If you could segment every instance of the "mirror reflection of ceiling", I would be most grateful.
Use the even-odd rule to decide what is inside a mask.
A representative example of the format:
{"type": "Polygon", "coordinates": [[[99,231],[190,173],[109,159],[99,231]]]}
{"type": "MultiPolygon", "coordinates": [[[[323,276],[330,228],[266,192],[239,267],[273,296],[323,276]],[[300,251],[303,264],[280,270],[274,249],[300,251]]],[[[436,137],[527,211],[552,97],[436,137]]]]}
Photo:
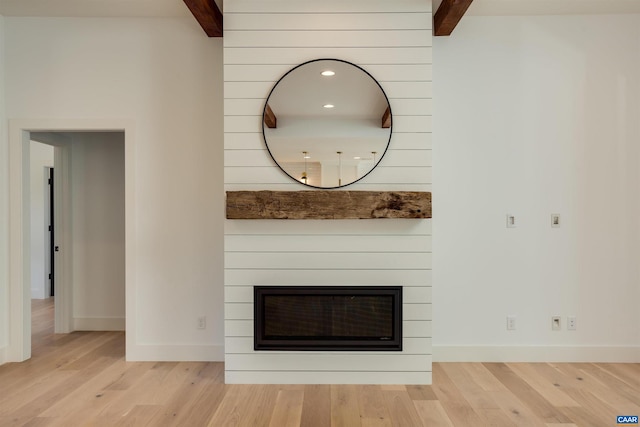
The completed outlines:
{"type": "Polygon", "coordinates": [[[321,168],[321,180],[314,182],[306,181],[309,185],[326,188],[342,186],[358,180],[371,171],[387,149],[391,133],[388,100],[377,82],[362,69],[350,63],[338,60],[315,60],[297,67],[287,74],[278,82],[269,96],[263,125],[265,140],[271,154],[281,168],[294,179],[299,180],[301,162],[314,163],[321,168]],[[275,125],[268,120],[272,111],[275,125]],[[331,75],[322,75],[329,70],[331,75]]]}

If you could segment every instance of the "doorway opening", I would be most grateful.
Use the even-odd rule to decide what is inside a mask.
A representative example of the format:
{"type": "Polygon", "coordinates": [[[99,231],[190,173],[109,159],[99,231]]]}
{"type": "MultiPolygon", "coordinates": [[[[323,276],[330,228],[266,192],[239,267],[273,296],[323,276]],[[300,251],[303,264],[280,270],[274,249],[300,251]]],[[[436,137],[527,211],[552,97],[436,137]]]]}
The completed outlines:
{"type": "Polygon", "coordinates": [[[49,290],[48,294],[51,298],[55,296],[55,265],[54,261],[55,243],[54,218],[55,217],[54,210],[55,191],[54,190],[54,168],[48,168],[48,179],[47,181],[49,190],[48,205],[48,213],[49,217],[47,229],[48,233],[48,238],[47,275],[49,283],[49,290]]]}
{"type": "Polygon", "coordinates": [[[32,322],[32,342],[40,342],[45,337],[53,333],[54,301],[52,297],[53,287],[53,273],[52,268],[54,264],[53,251],[54,239],[53,235],[54,231],[53,213],[54,201],[53,177],[54,155],[54,147],[50,145],[31,140],[29,144],[30,153],[29,168],[29,183],[28,187],[30,206],[30,252],[29,256],[30,270],[30,285],[32,304],[31,318],[32,322]]]}
{"type": "Polygon", "coordinates": [[[130,264],[128,237],[133,234],[128,218],[133,218],[133,207],[125,204],[127,189],[132,176],[132,138],[125,137],[132,127],[129,121],[10,120],[10,160],[11,206],[21,207],[10,210],[10,343],[6,353],[6,361],[22,361],[31,357],[32,310],[32,279],[37,273],[39,282],[46,282],[42,296],[54,301],[55,332],[125,330],[127,284],[127,270],[130,264]],[[42,192],[43,206],[42,237],[32,225],[32,171],[31,164],[32,140],[53,147],[54,164],[37,171],[46,190],[42,192]],[[43,262],[41,269],[34,273],[31,259],[34,252],[40,253],[43,262]],[[52,206],[45,208],[45,192],[47,198],[53,198],[52,206]],[[38,246],[31,240],[38,233],[38,246]],[[52,223],[45,225],[44,218],[52,223]]]}

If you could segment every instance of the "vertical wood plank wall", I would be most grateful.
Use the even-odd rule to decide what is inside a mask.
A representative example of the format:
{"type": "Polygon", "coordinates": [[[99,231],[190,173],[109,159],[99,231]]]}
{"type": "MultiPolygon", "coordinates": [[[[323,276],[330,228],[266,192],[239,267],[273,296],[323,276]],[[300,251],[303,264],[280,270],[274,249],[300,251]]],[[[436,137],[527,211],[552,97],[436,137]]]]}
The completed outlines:
{"type": "MultiPolygon", "coordinates": [[[[316,221],[274,220],[225,220],[225,363],[227,383],[296,383],[431,384],[431,220],[387,220],[338,220],[316,221]],[[404,285],[403,352],[254,352],[253,347],[253,285],[404,285]]],[[[378,80],[389,98],[393,114],[393,131],[389,150],[376,170],[347,190],[404,190],[431,191],[431,2],[426,0],[308,1],[258,1],[226,0],[224,6],[224,140],[225,190],[303,190],[308,188],[291,180],[274,164],[266,150],[261,131],[261,116],[265,99],[275,82],[294,65],[317,58],[338,58],[358,64],[378,80]]]]}

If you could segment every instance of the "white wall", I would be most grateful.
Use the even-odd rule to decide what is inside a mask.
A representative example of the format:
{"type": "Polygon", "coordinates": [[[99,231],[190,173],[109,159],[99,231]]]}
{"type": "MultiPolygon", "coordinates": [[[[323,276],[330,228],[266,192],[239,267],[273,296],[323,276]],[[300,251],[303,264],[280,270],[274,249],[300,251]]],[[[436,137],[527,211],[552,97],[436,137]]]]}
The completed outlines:
{"type": "MultiPolygon", "coordinates": [[[[431,220],[387,220],[328,220],[324,221],[230,220],[225,221],[225,363],[226,383],[431,383],[431,220]],[[253,347],[253,285],[404,285],[404,345],[403,352],[254,352],[253,347]]],[[[350,190],[431,190],[431,3],[418,0],[398,3],[378,0],[363,2],[302,2],[294,0],[279,2],[237,1],[225,3],[224,62],[225,66],[225,190],[304,190],[309,188],[292,180],[279,170],[268,154],[261,134],[261,115],[266,97],[276,81],[294,65],[317,58],[334,58],[348,60],[361,66],[379,80],[390,101],[393,114],[393,133],[389,150],[378,168],[360,182],[346,188],[350,190]]]]}
{"type": "Polygon", "coordinates": [[[71,161],[73,261],[73,308],[74,330],[125,330],[125,206],[124,132],[88,133],[79,132],[70,134],[72,138],[71,161]]]}
{"type": "Polygon", "coordinates": [[[467,16],[451,37],[435,38],[434,43],[434,124],[434,202],[434,356],[442,360],[640,360],[640,122],[640,15],[619,16],[495,17],[467,16]],[[504,216],[508,213],[516,215],[519,227],[507,230],[504,216]],[[506,331],[506,315],[517,315],[517,331],[506,331]],[[562,331],[551,331],[551,315],[562,315],[562,331]],[[550,213],[561,213],[562,227],[550,228],[550,213]],[[577,316],[577,331],[566,331],[566,316],[577,316]]]}
{"type": "Polygon", "coordinates": [[[54,166],[54,159],[53,147],[31,140],[30,147],[30,193],[31,227],[30,231],[31,247],[31,298],[36,299],[43,299],[50,296],[50,283],[48,278],[49,236],[48,228],[50,215],[48,202],[49,198],[49,189],[48,180],[49,168],[54,166]]]}
{"type": "Polygon", "coordinates": [[[195,20],[190,17],[182,19],[6,18],[6,105],[8,118],[91,119],[126,119],[135,122],[135,172],[126,180],[135,199],[135,265],[128,265],[127,299],[135,304],[127,312],[127,359],[135,360],[221,360],[223,356],[222,253],[223,236],[222,155],[222,40],[207,38],[195,20]],[[207,330],[197,330],[197,318],[200,314],[208,317],[207,330]]]}
{"type": "Polygon", "coordinates": [[[9,312],[8,307],[8,283],[9,279],[8,264],[8,249],[9,245],[8,232],[8,219],[9,215],[8,204],[9,193],[8,172],[8,140],[5,110],[5,75],[4,71],[5,57],[5,18],[0,14],[0,237],[0,307],[4,308],[0,312],[0,363],[3,363],[5,358],[5,349],[7,345],[9,312]]]}

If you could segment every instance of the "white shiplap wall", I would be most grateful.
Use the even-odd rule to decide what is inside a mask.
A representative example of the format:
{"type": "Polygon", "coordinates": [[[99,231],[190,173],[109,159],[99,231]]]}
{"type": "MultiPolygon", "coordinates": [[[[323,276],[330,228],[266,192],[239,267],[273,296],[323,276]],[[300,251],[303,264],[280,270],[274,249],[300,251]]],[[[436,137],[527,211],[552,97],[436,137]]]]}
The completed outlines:
{"type": "MultiPolygon", "coordinates": [[[[227,383],[296,383],[431,384],[431,220],[388,220],[287,221],[269,220],[225,220],[225,363],[227,383]],[[254,352],[253,347],[253,285],[400,285],[404,287],[403,352],[254,352]]],[[[347,190],[404,190],[431,191],[431,2],[424,0],[398,1],[303,1],[299,0],[259,1],[227,0],[224,5],[225,190],[308,190],[278,170],[266,150],[261,131],[261,115],[265,99],[275,82],[294,65],[317,58],[338,58],[358,64],[378,80],[389,98],[393,114],[393,132],[389,150],[376,170],[347,190]]]]}

